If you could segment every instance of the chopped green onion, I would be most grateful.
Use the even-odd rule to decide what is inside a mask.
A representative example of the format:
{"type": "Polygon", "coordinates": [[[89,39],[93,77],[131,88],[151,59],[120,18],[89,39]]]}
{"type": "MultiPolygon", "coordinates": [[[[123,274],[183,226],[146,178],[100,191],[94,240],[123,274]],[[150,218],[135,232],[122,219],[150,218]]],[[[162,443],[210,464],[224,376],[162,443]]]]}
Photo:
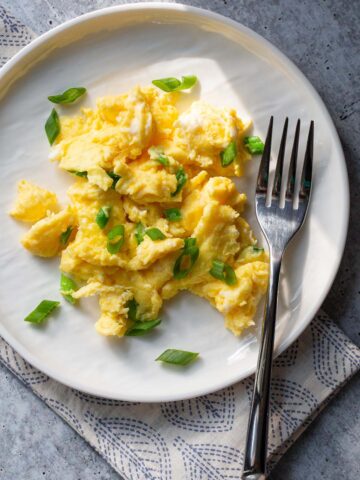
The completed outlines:
{"type": "Polygon", "coordinates": [[[69,277],[61,273],[60,286],[60,291],[61,293],[67,301],[73,304],[77,303],[76,302],[76,300],[77,299],[73,298],[72,293],[78,289],[78,288],[75,282],[69,277]]]}
{"type": "Polygon", "coordinates": [[[255,136],[249,136],[244,138],[244,144],[251,154],[256,155],[254,154],[259,154],[263,153],[264,148],[264,144],[260,138],[261,137],[255,136]]]}
{"type": "Polygon", "coordinates": [[[72,103],[85,94],[86,90],[86,88],[82,87],[73,87],[68,89],[61,94],[50,96],[48,96],[48,100],[52,102],[52,103],[61,104],[67,104],[72,103]]]}
{"type": "Polygon", "coordinates": [[[110,218],[110,215],[112,207],[110,206],[105,206],[100,208],[96,216],[95,220],[100,229],[104,229],[108,222],[110,218]]]}
{"type": "Polygon", "coordinates": [[[175,196],[181,191],[187,180],[187,176],[183,167],[180,167],[176,173],[177,186],[176,190],[170,195],[173,197],[175,196]]]}
{"type": "Polygon", "coordinates": [[[68,170],[68,172],[79,177],[86,178],[87,178],[88,172],[86,171],[69,170],[68,170]]]}
{"type": "Polygon", "coordinates": [[[182,80],[181,84],[177,90],[183,90],[192,88],[197,82],[198,78],[194,75],[190,75],[188,76],[182,76],[182,80]]]}
{"type": "Polygon", "coordinates": [[[145,234],[150,237],[152,241],[162,240],[166,238],[166,237],[158,228],[154,227],[153,228],[149,228],[145,230],[145,234]]]}
{"type": "Polygon", "coordinates": [[[197,77],[193,75],[188,76],[183,76],[181,81],[176,78],[172,77],[165,78],[154,80],[152,81],[153,85],[157,86],[157,87],[166,92],[170,92],[188,89],[195,85],[197,81],[197,77]]]}
{"type": "Polygon", "coordinates": [[[174,222],[179,221],[182,219],[182,215],[180,210],[177,208],[170,208],[164,211],[165,216],[170,222],[174,222]]]}
{"type": "Polygon", "coordinates": [[[140,336],[144,335],[153,329],[161,323],[161,319],[154,319],[156,320],[144,321],[137,321],[126,331],[125,336],[140,336]]]}
{"type": "Polygon", "coordinates": [[[217,260],[213,260],[212,265],[212,267],[209,272],[213,277],[224,282],[229,285],[233,285],[237,283],[237,278],[235,272],[231,266],[221,261],[217,260]]]}
{"type": "Polygon", "coordinates": [[[225,167],[229,166],[235,159],[237,155],[237,149],[236,144],[233,140],[225,149],[225,150],[220,153],[221,160],[221,164],[224,168],[225,167]]]}
{"type": "Polygon", "coordinates": [[[119,251],[122,247],[125,241],[125,230],[124,225],[117,225],[110,230],[107,236],[108,239],[107,244],[107,249],[110,254],[115,254],[119,252],[119,251]]]}
{"type": "Polygon", "coordinates": [[[175,279],[181,279],[187,276],[190,271],[195,263],[199,255],[199,249],[196,245],[196,238],[190,238],[185,239],[183,248],[180,255],[177,259],[174,265],[173,271],[173,275],[175,279]],[[184,263],[188,263],[188,266],[184,267],[184,263]]]}
{"type": "Polygon", "coordinates": [[[156,161],[164,166],[169,166],[170,164],[168,157],[162,154],[161,154],[154,160],[156,161]]]}
{"type": "Polygon", "coordinates": [[[67,231],[62,232],[60,236],[60,242],[62,245],[66,245],[68,242],[72,232],[74,228],[75,227],[69,226],[68,227],[66,230],[67,231]]]}
{"type": "Polygon", "coordinates": [[[121,176],[114,173],[115,172],[109,171],[108,170],[107,175],[114,180],[113,181],[111,188],[114,189],[115,189],[117,182],[120,180],[121,176]]]}
{"type": "Polygon", "coordinates": [[[126,307],[128,308],[128,314],[127,312],[128,317],[131,321],[136,322],[137,320],[137,310],[138,304],[135,298],[133,298],[126,303],[126,307]]]}
{"type": "Polygon", "coordinates": [[[191,248],[195,246],[196,246],[196,242],[197,242],[196,238],[192,237],[189,237],[184,240],[184,246],[186,249],[191,248]]]}
{"type": "Polygon", "coordinates": [[[166,78],[158,79],[152,81],[153,85],[157,86],[157,87],[166,92],[169,92],[176,91],[181,84],[181,81],[176,78],[172,77],[168,77],[166,78]]]}
{"type": "Polygon", "coordinates": [[[60,303],[61,302],[48,300],[44,300],[39,303],[39,304],[24,320],[31,323],[35,324],[39,324],[43,322],[43,321],[55,308],[59,307],[60,303]]]}
{"type": "Polygon", "coordinates": [[[144,239],[145,232],[145,228],[141,222],[139,222],[136,224],[135,233],[135,237],[138,245],[142,244],[141,243],[144,239]]]}
{"type": "Polygon", "coordinates": [[[148,321],[144,321],[138,320],[137,313],[138,303],[134,297],[125,304],[128,309],[127,317],[133,322],[133,325],[126,331],[125,336],[140,336],[144,335],[151,330],[161,323],[161,319],[157,319],[148,321]]]}
{"type": "Polygon", "coordinates": [[[156,161],[164,166],[169,166],[170,164],[168,157],[165,155],[163,149],[160,147],[152,147],[148,150],[150,157],[150,159],[156,161]]]}
{"type": "Polygon", "coordinates": [[[156,358],[156,361],[160,361],[171,364],[185,366],[195,360],[199,355],[199,353],[192,352],[174,349],[166,349],[160,356],[156,358]]]}
{"type": "Polygon", "coordinates": [[[53,108],[45,124],[45,129],[49,143],[52,145],[59,134],[60,132],[60,122],[59,117],[57,111],[53,108]]]}

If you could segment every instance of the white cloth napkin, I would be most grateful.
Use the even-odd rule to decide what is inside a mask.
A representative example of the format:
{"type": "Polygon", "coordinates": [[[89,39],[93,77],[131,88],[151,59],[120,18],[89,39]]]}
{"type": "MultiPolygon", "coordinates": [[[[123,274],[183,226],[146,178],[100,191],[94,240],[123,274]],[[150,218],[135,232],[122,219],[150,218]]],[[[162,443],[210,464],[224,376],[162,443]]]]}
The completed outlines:
{"type": "MultiPolygon", "coordinates": [[[[249,408],[253,382],[253,376],[227,389],[205,396],[185,401],[158,404],[143,404],[108,400],[87,395],[60,384],[34,368],[24,360],[0,337],[0,361],[97,450],[122,477],[131,480],[234,480],[240,478],[249,408]]],[[[271,414],[269,434],[269,467],[273,465],[304,430],[329,400],[354,373],[360,369],[360,351],[329,318],[325,313],[320,312],[300,338],[274,362],[271,400],[271,414]]],[[[33,38],[34,34],[9,14],[0,5],[0,66],[33,38]]]]}

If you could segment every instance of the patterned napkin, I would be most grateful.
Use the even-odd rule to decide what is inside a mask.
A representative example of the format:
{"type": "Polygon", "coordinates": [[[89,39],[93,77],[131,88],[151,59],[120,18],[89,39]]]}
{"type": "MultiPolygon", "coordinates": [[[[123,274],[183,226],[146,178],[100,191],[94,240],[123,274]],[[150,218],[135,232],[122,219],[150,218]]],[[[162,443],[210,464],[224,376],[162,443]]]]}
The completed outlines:
{"type": "MultiPolygon", "coordinates": [[[[248,415],[253,382],[252,377],[221,391],[205,396],[189,400],[159,404],[143,404],[108,400],[81,393],[56,382],[27,363],[0,337],[0,361],[95,448],[124,478],[134,480],[234,480],[240,478],[248,415]]],[[[274,362],[270,427],[269,432],[269,467],[271,468],[286,450],[304,430],[329,400],[360,367],[360,351],[324,313],[320,312],[300,338],[274,362]]],[[[33,38],[34,34],[9,14],[0,5],[0,66],[33,38]]]]}

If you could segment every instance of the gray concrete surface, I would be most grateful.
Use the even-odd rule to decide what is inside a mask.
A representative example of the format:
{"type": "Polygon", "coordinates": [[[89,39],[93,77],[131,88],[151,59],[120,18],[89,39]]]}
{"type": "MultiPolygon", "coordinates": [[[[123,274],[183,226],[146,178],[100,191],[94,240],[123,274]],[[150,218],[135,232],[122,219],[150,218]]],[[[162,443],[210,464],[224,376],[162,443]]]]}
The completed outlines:
{"type": "MultiPolygon", "coordinates": [[[[268,0],[183,0],[184,3],[209,9],[234,19],[253,29],[272,42],[293,60],[311,81],[326,103],[339,132],[344,148],[350,177],[352,206],[348,239],[344,258],[336,280],[323,306],[326,312],[332,316],[355,343],[360,344],[360,328],[358,320],[360,311],[360,211],[359,207],[360,79],[360,4],[359,0],[268,0]]],[[[88,445],[38,399],[15,379],[9,371],[0,367],[0,478],[6,480],[36,480],[40,479],[63,480],[114,480],[120,478],[88,445]]],[[[345,387],[281,460],[272,474],[271,480],[360,479],[360,378],[356,377],[345,387]]],[[[124,2],[111,0],[0,0],[2,5],[39,34],[68,19],[91,10],[124,2]]]]}

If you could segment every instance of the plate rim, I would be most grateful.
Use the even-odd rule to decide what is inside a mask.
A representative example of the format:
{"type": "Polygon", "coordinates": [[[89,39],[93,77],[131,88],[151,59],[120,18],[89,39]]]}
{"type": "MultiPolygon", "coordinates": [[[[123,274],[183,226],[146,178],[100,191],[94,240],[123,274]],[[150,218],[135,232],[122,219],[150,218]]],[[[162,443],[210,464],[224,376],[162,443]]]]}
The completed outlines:
{"type": "MultiPolygon", "coordinates": [[[[298,67],[277,47],[264,37],[248,27],[223,15],[201,8],[178,3],[160,2],[138,2],[140,3],[118,5],[95,10],[66,21],[38,36],[16,53],[0,70],[0,82],[20,62],[36,49],[65,30],[98,17],[110,15],[114,13],[138,10],[151,11],[160,10],[167,12],[183,12],[224,25],[243,33],[275,54],[291,72],[295,74],[306,86],[320,108],[332,132],[336,153],[340,159],[339,164],[344,178],[344,196],[343,200],[345,221],[339,242],[339,254],[328,277],[316,306],[310,309],[300,325],[292,330],[285,341],[278,346],[274,356],[278,356],[292,344],[310,324],[329,292],[337,274],[344,253],[349,224],[350,204],[349,178],[344,154],[340,138],[328,109],[316,89],[298,67]]],[[[193,388],[191,392],[179,396],[178,394],[159,397],[153,394],[148,394],[140,399],[138,395],[113,395],[99,391],[96,387],[92,388],[80,381],[70,380],[61,374],[46,366],[21,344],[0,322],[0,334],[9,345],[21,356],[34,367],[38,369],[53,379],[69,387],[91,395],[114,400],[133,401],[146,403],[150,402],[154,403],[183,400],[204,395],[220,390],[244,379],[255,372],[256,366],[248,367],[240,376],[232,375],[225,381],[219,382],[216,388],[193,388]]]]}

